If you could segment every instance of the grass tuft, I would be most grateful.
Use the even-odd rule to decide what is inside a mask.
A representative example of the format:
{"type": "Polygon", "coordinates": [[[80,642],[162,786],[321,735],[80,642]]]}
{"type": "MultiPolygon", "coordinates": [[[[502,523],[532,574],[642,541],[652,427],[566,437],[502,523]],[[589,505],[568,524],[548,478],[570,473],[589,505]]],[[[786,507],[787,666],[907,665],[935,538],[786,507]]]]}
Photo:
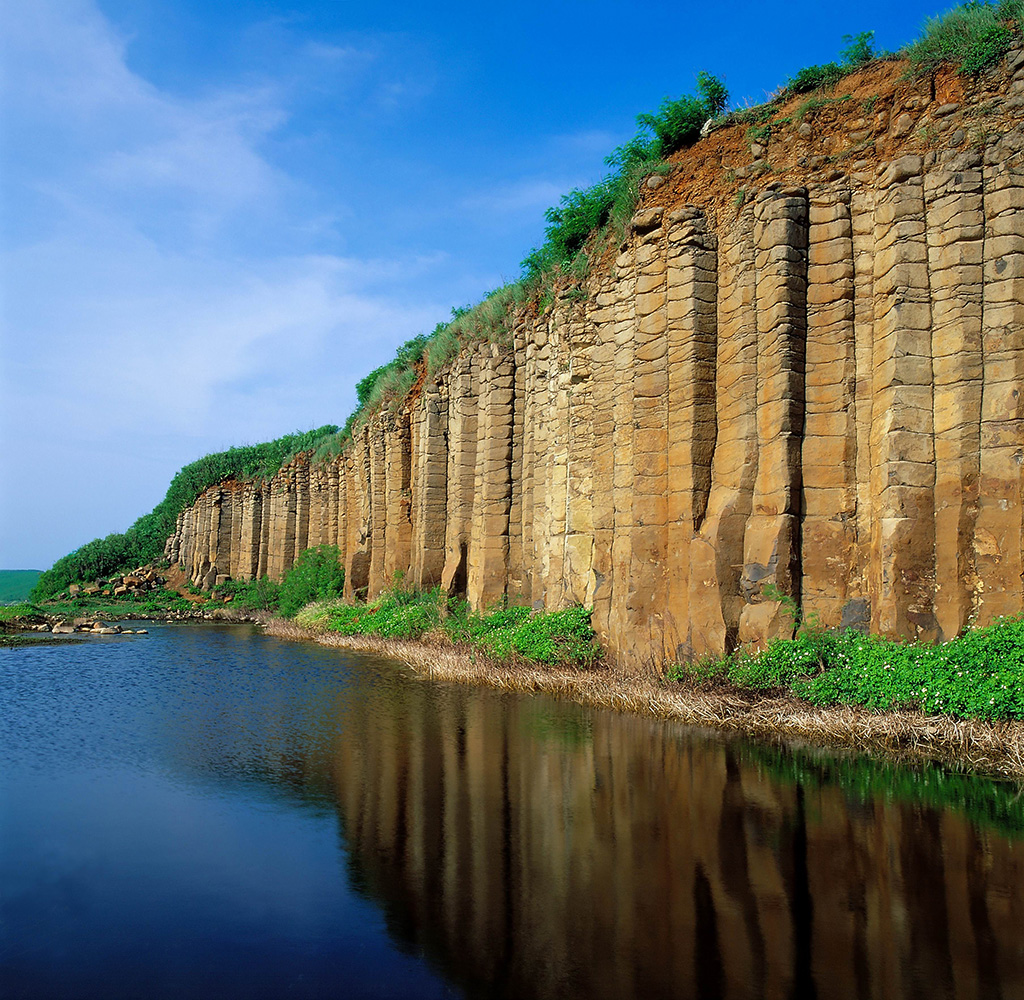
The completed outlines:
{"type": "Polygon", "coordinates": [[[1024,0],[1000,0],[996,3],[970,2],[959,6],[939,16],[926,21],[922,37],[907,47],[905,53],[915,73],[928,73],[944,63],[952,64],[960,73],[976,75],[998,63],[1024,29],[1024,0]]]}

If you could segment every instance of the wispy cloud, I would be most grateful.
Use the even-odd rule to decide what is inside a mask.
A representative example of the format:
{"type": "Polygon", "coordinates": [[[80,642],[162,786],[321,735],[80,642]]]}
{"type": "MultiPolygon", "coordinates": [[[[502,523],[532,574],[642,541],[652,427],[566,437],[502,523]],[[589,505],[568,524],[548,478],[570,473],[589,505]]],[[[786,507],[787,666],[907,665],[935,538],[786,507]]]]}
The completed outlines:
{"type": "MultiPolygon", "coordinates": [[[[29,562],[25,539],[49,535],[42,548],[49,560],[96,534],[86,524],[108,524],[109,510],[144,513],[141,497],[159,496],[176,466],[202,450],[344,418],[352,402],[351,384],[392,352],[395,343],[431,326],[449,306],[408,292],[409,282],[437,267],[439,255],[392,260],[358,258],[245,244],[252,230],[317,231],[324,227],[322,211],[296,181],[272,163],[262,147],[290,118],[281,90],[261,84],[185,98],[161,90],[129,70],[124,41],[90,2],[15,0],[6,10],[4,49],[8,118],[5,164],[4,321],[0,388],[5,461],[12,461],[15,441],[21,473],[18,489],[4,476],[0,515],[0,566],[29,562]],[[151,454],[157,442],[174,467],[140,465],[136,476],[125,474],[125,456],[151,454]],[[75,483],[76,503],[67,505],[68,483],[75,483]]],[[[336,63],[354,59],[353,50],[323,48],[318,58],[336,63]]]]}

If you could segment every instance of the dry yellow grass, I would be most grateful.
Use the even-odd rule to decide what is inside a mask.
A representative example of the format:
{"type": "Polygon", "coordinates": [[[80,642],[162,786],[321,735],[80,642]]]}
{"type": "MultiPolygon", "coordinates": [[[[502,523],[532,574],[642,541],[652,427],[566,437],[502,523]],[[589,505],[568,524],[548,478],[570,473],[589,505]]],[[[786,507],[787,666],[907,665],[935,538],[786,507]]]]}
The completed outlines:
{"type": "Polygon", "coordinates": [[[541,692],[584,704],[650,715],[691,725],[745,733],[759,737],[799,739],[830,747],[850,749],[891,757],[938,760],[957,767],[1024,780],[1024,722],[990,722],[904,712],[873,712],[850,706],[819,708],[792,697],[765,697],[735,689],[707,690],[664,680],[653,669],[646,674],[629,673],[606,666],[584,671],[563,670],[492,660],[474,649],[458,647],[439,635],[417,640],[397,640],[371,636],[344,636],[328,632],[315,632],[276,618],[267,624],[267,633],[286,639],[312,639],[322,644],[376,654],[405,662],[419,675],[435,681],[482,684],[508,691],[541,692]]]}

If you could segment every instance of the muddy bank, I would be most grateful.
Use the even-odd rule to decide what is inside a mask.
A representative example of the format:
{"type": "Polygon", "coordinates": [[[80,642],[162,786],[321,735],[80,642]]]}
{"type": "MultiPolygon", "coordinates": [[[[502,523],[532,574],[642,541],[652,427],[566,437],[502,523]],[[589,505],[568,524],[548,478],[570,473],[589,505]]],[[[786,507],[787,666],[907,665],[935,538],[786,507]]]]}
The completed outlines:
{"type": "Polygon", "coordinates": [[[279,618],[266,621],[266,633],[283,639],[302,640],[399,659],[424,678],[446,682],[484,684],[507,691],[542,692],[588,705],[646,714],[695,726],[746,734],[765,740],[805,741],[829,748],[850,750],[904,760],[936,760],[958,770],[974,771],[1024,781],[1024,722],[964,720],[912,712],[871,712],[851,705],[820,708],[790,696],[770,697],[739,689],[706,690],[662,679],[655,671],[641,676],[605,666],[582,672],[499,662],[468,648],[441,641],[386,639],[374,636],[347,636],[309,630],[279,618]]]}

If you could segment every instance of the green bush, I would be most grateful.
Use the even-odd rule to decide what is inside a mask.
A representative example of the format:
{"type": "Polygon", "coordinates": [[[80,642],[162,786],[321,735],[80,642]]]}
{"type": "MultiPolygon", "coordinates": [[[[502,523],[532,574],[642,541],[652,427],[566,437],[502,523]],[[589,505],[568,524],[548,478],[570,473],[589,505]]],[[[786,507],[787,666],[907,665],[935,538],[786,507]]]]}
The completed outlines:
{"type": "Polygon", "coordinates": [[[916,72],[928,72],[943,63],[951,63],[962,73],[977,74],[997,63],[1012,45],[1015,36],[1019,36],[1024,25],[1024,2],[1020,0],[1001,0],[996,3],[972,2],[961,5],[939,16],[926,21],[922,37],[907,47],[906,54],[916,72]]]}
{"type": "Polygon", "coordinates": [[[848,74],[876,58],[873,42],[874,31],[842,36],[846,46],[840,53],[841,61],[809,66],[800,69],[787,85],[787,89],[792,93],[805,93],[832,86],[848,74]]]}
{"type": "Polygon", "coordinates": [[[832,62],[824,64],[808,66],[800,69],[788,83],[788,89],[794,93],[805,93],[831,86],[838,82],[844,75],[843,68],[837,63],[832,62]]]}
{"type": "Polygon", "coordinates": [[[674,100],[665,98],[656,114],[642,113],[637,118],[638,125],[654,134],[654,138],[648,159],[660,159],[696,141],[705,122],[722,114],[728,101],[728,92],[721,80],[703,71],[697,75],[697,95],[686,95],[674,100]]]}
{"type": "Polygon", "coordinates": [[[702,71],[697,77],[697,94],[664,100],[656,113],[637,116],[638,132],[633,138],[612,152],[605,160],[613,172],[590,188],[572,190],[562,198],[559,205],[546,211],[545,241],[522,261],[524,280],[529,284],[537,285],[547,273],[577,266],[585,245],[592,235],[612,222],[620,229],[635,208],[641,178],[660,169],[666,156],[696,141],[705,122],[722,114],[728,101],[728,92],[720,79],[702,71]]]}
{"type": "Polygon", "coordinates": [[[340,552],[336,546],[322,545],[304,550],[286,573],[280,585],[278,599],[278,608],[281,614],[290,617],[310,602],[327,600],[341,596],[344,585],[344,570],[340,561],[340,552]]]}
{"type": "Polygon", "coordinates": [[[216,588],[215,595],[232,597],[232,605],[238,610],[272,611],[277,609],[280,597],[280,584],[265,576],[254,581],[227,581],[216,588]]]}

